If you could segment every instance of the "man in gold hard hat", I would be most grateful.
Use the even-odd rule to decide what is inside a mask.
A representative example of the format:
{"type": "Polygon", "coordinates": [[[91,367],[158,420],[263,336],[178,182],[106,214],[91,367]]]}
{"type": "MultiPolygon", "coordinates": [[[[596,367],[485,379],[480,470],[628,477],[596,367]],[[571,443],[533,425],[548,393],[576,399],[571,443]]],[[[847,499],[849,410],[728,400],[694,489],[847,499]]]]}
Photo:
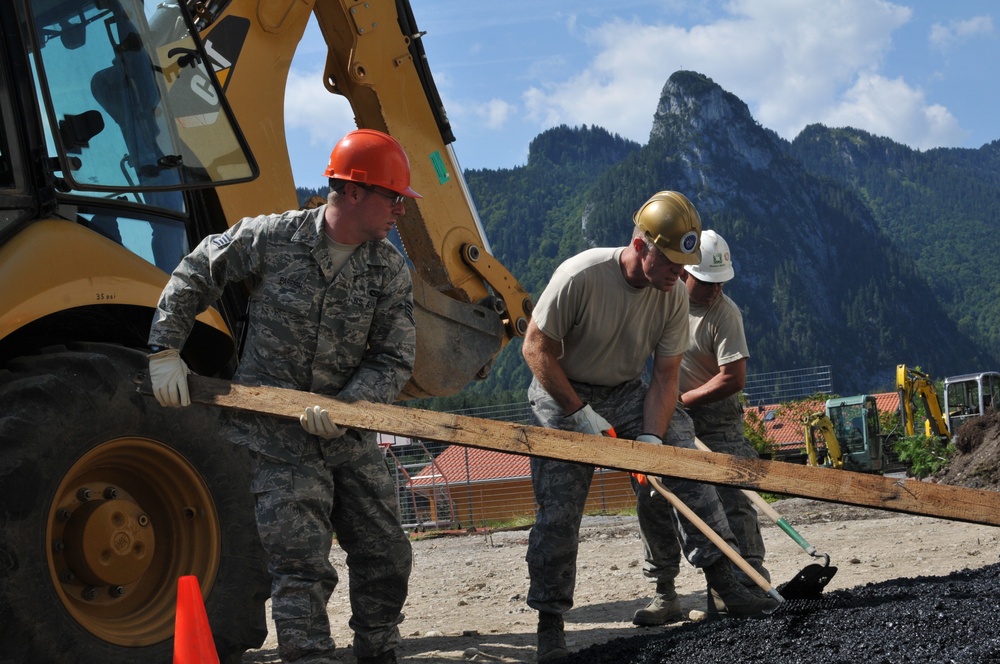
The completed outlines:
{"type": "MultiPolygon", "coordinates": [[[[701,220],[690,200],[676,191],[660,191],[643,204],[633,216],[634,232],[627,247],[590,249],[560,264],[535,306],[521,352],[534,376],[527,395],[537,424],[551,428],[694,448],[692,419],[678,406],[680,361],[689,344],[687,291],[679,281],[686,266],[699,263],[701,220]],[[643,370],[652,355],[652,376],[647,382],[643,370]]],[[[588,465],[535,457],[530,462],[537,510],[526,557],[530,579],[527,604],[538,611],[538,662],[549,662],[568,655],[562,616],[573,604],[579,528],[594,469],[588,465]]],[[[688,561],[704,570],[709,583],[734,615],[755,615],[773,610],[778,602],[742,585],[731,562],[696,528],[684,520],[680,533],[688,561]]],[[[735,549],[737,545],[713,486],[663,477],[663,482],[735,549]]],[[[642,541],[676,542],[672,511],[651,500],[649,487],[634,482],[642,541]]],[[[671,585],[678,571],[661,570],[671,585]]]]}

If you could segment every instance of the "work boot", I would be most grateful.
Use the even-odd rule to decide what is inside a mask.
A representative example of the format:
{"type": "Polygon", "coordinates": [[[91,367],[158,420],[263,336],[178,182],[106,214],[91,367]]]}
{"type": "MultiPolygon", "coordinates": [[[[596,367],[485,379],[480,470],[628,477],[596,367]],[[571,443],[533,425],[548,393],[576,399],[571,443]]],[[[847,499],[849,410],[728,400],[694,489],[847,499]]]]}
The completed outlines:
{"type": "Polygon", "coordinates": [[[708,615],[727,615],[737,617],[747,617],[764,615],[772,612],[780,605],[777,600],[756,588],[749,588],[743,585],[737,576],[735,566],[726,558],[721,558],[704,570],[709,589],[708,598],[708,615]]]}
{"type": "Polygon", "coordinates": [[[569,652],[566,646],[564,630],[564,623],[562,615],[544,612],[539,612],[539,616],[537,632],[537,663],[550,662],[567,656],[569,652]]]}
{"type": "MultiPolygon", "coordinates": [[[[738,578],[743,585],[755,589],[760,587],[747,573],[737,567],[735,569],[738,578]]],[[[754,561],[748,561],[751,566],[766,580],[770,583],[771,579],[769,571],[764,567],[762,563],[754,561]]]]}
{"type": "Polygon", "coordinates": [[[633,618],[633,624],[641,626],[657,626],[676,622],[682,619],[682,615],[679,600],[675,591],[673,581],[657,583],[656,588],[656,594],[646,607],[636,611],[633,618]]]}

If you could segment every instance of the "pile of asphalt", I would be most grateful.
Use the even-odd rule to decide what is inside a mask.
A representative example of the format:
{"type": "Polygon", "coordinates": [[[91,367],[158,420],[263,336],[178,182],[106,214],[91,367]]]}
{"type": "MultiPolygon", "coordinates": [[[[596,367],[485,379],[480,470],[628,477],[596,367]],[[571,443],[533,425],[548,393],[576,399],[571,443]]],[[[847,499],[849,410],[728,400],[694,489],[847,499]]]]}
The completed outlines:
{"type": "Polygon", "coordinates": [[[949,662],[975,664],[1000,660],[1000,563],[973,570],[967,570],[940,577],[921,577],[895,580],[824,593],[819,601],[788,601],[772,615],[756,619],[724,619],[653,631],[637,637],[621,638],[585,649],[560,662],[576,662],[592,664],[656,664],[692,662],[840,664],[862,662],[867,664],[936,663],[949,662]]]}

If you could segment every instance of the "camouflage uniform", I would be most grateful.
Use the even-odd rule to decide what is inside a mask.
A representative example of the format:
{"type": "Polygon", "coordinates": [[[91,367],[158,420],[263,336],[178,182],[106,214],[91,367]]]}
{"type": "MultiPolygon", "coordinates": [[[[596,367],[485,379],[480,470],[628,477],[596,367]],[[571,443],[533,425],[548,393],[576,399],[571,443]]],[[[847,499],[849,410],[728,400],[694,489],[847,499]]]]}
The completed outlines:
{"type": "MultiPolygon", "coordinates": [[[[411,280],[402,257],[388,241],[365,242],[337,275],[323,236],[325,206],[316,209],[242,219],[224,234],[207,237],[176,269],[160,300],[148,343],[180,349],[192,328],[195,316],[219,297],[225,284],[246,279],[252,290],[248,334],[236,381],[248,385],[266,385],[314,392],[349,401],[392,402],[410,377],[415,351],[411,280]]],[[[343,437],[327,440],[308,434],[298,422],[227,410],[221,418],[233,441],[250,448],[255,472],[253,481],[259,533],[268,555],[272,581],[272,613],[278,633],[280,655],[285,661],[324,662],[334,657],[326,606],[339,578],[328,559],[334,533],[348,556],[354,649],[358,657],[377,656],[400,642],[399,625],[411,567],[411,547],[399,520],[392,483],[373,432],[349,429],[343,437]]]]}
{"type": "MultiPolygon", "coordinates": [[[[720,401],[690,408],[688,412],[694,422],[695,430],[699,439],[715,452],[728,454],[739,457],[758,458],[758,454],[744,436],[743,411],[738,394],[734,394],[720,401]]],[[[730,527],[740,545],[739,549],[746,560],[757,570],[766,573],[764,565],[765,549],[756,508],[742,490],[736,487],[716,486],[724,507],[730,527]]]]}
{"type": "MultiPolygon", "coordinates": [[[[594,466],[536,457],[530,460],[537,510],[535,523],[529,534],[527,558],[530,580],[527,604],[540,612],[561,614],[572,607],[581,521],[594,470],[594,466]]],[[[718,548],[687,520],[679,522],[676,514],[664,499],[652,500],[649,488],[632,483],[636,492],[641,536],[647,552],[653,546],[661,558],[672,549],[679,556],[676,532],[680,531],[684,554],[693,565],[704,568],[723,556],[718,548]]],[[[643,433],[643,404],[647,389],[644,379],[637,379],[611,388],[570,381],[579,397],[613,425],[619,437],[633,439],[643,433]]],[[[701,517],[732,546],[736,546],[714,487],[710,485],[663,477],[663,484],[701,517]]],[[[527,393],[536,425],[571,431],[560,406],[534,379],[527,393]]],[[[694,428],[690,419],[679,406],[674,412],[664,443],[693,449],[694,428]]],[[[678,573],[677,564],[646,569],[646,575],[661,581],[672,581],[678,573]]]]}

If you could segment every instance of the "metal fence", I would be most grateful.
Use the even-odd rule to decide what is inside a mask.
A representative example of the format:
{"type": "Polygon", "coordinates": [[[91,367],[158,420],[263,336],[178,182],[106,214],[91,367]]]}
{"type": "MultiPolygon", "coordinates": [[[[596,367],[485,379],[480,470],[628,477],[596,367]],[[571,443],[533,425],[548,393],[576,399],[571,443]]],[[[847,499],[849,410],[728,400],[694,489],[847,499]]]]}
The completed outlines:
{"type": "Polygon", "coordinates": [[[748,403],[754,405],[767,405],[805,398],[819,394],[828,394],[832,392],[831,367],[827,365],[791,370],[747,375],[744,394],[748,403]]]}
{"type": "MultiPolygon", "coordinates": [[[[460,529],[492,527],[531,520],[536,512],[531,480],[529,457],[459,445],[445,445],[399,437],[382,436],[381,441],[396,487],[397,499],[404,527],[416,531],[431,529],[460,529]]],[[[589,514],[611,514],[634,509],[635,500],[628,474],[621,471],[597,468],[594,474],[585,510],[589,514]]],[[[452,411],[454,414],[526,424],[531,420],[529,404],[524,402],[452,411]]]]}

